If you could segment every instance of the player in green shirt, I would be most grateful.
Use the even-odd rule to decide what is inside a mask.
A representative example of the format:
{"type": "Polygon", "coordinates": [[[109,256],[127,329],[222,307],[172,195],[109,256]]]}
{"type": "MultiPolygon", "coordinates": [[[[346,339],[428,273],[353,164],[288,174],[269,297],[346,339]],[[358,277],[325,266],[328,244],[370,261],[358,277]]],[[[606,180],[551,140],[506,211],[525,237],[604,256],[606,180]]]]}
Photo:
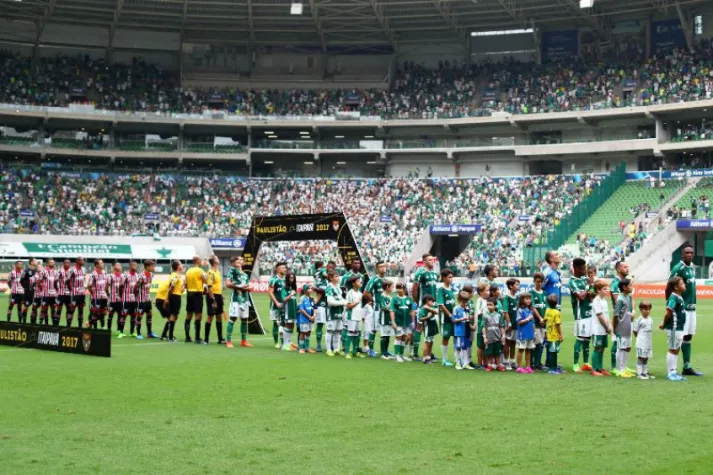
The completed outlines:
{"type": "Polygon", "coordinates": [[[228,272],[226,279],[226,287],[232,290],[231,303],[229,309],[229,321],[227,327],[227,346],[232,348],[232,335],[235,323],[240,317],[241,347],[253,347],[247,341],[249,310],[251,303],[249,292],[249,275],[242,270],[243,261],[242,257],[234,257],[230,259],[232,266],[228,272]]]}
{"type": "Polygon", "coordinates": [[[380,327],[381,341],[380,339],[381,358],[386,360],[393,359],[393,356],[389,353],[390,337],[395,335],[394,329],[392,328],[389,310],[391,302],[391,295],[393,288],[393,283],[388,280],[384,280],[382,284],[383,289],[381,299],[381,308],[379,316],[380,320],[380,327]]]}
{"type": "MultiPolygon", "coordinates": [[[[348,290],[347,281],[353,277],[358,277],[360,282],[359,290],[364,289],[368,279],[368,274],[361,272],[361,262],[358,258],[354,258],[351,263],[350,270],[343,275],[340,282],[340,286],[343,290],[343,294],[345,297],[348,290]]],[[[346,325],[343,325],[341,336],[342,347],[346,348],[348,344],[348,333],[346,325]]]]}
{"type": "Polygon", "coordinates": [[[405,283],[399,282],[396,286],[397,295],[392,298],[389,307],[390,312],[391,324],[396,333],[395,346],[396,362],[413,361],[404,354],[404,350],[408,336],[408,333],[414,321],[414,316],[413,301],[408,295],[405,283]]]}
{"type": "Polygon", "coordinates": [[[448,359],[448,346],[450,338],[453,334],[453,323],[451,317],[455,307],[455,295],[452,288],[453,272],[449,269],[445,269],[441,271],[441,277],[442,285],[438,288],[437,295],[437,303],[440,309],[441,328],[442,340],[442,364],[449,367],[454,365],[448,359]]]}
{"type": "MultiPolygon", "coordinates": [[[[431,296],[435,298],[437,294],[438,283],[440,279],[438,274],[434,269],[435,257],[428,253],[423,255],[424,267],[419,269],[414,276],[414,280],[412,285],[411,294],[414,301],[418,302],[422,305],[424,296],[431,296]]],[[[423,328],[420,320],[416,325],[413,336],[413,353],[412,358],[417,361],[421,361],[418,355],[423,328]]]]}
{"type": "Polygon", "coordinates": [[[285,278],[287,267],[286,262],[278,262],[275,266],[275,275],[269,280],[268,293],[270,300],[270,318],[273,323],[273,329],[272,331],[275,348],[280,349],[283,343],[283,335],[281,323],[284,317],[284,309],[283,302],[286,295],[285,278]]]}
{"type": "Polygon", "coordinates": [[[328,284],[325,291],[328,306],[327,319],[327,356],[345,355],[341,347],[340,349],[339,336],[343,327],[343,319],[346,303],[346,301],[339,286],[339,276],[336,271],[329,271],[327,275],[328,284]]]}
{"type": "Polygon", "coordinates": [[[682,247],[682,259],[671,271],[670,278],[677,277],[681,277],[686,287],[681,296],[686,306],[686,325],[683,330],[683,342],[681,347],[681,351],[683,355],[683,369],[682,374],[686,376],[703,376],[703,374],[693,369],[691,362],[692,346],[691,342],[696,330],[697,317],[696,314],[696,291],[695,268],[693,263],[694,253],[693,245],[686,243],[682,247]]]}
{"type": "Polygon", "coordinates": [[[373,315],[365,315],[366,318],[364,322],[365,344],[369,349],[369,356],[373,357],[377,356],[374,349],[377,330],[378,320],[382,307],[382,302],[383,284],[386,271],[386,264],[382,261],[378,261],[375,266],[377,275],[370,278],[365,287],[365,293],[371,296],[373,303],[373,315]]]}
{"type": "Polygon", "coordinates": [[[509,278],[506,282],[507,292],[502,301],[502,305],[504,309],[504,317],[506,322],[505,345],[503,350],[504,360],[503,365],[508,371],[517,369],[515,358],[515,347],[517,319],[517,313],[519,296],[520,280],[513,278],[509,278]]]}
{"type": "Polygon", "coordinates": [[[544,275],[538,271],[533,277],[534,287],[530,292],[532,300],[533,311],[536,319],[535,342],[536,346],[532,357],[533,361],[533,369],[538,370],[542,370],[542,357],[544,346],[546,329],[545,327],[544,316],[548,307],[547,302],[547,296],[542,287],[544,280],[544,275]]]}
{"type": "Polygon", "coordinates": [[[592,304],[593,296],[589,288],[589,283],[586,277],[587,268],[585,259],[580,258],[575,258],[573,261],[573,275],[569,281],[569,286],[572,306],[572,310],[575,321],[575,332],[576,340],[574,344],[574,361],[573,372],[592,371],[589,362],[590,346],[592,334],[592,319],[593,315],[592,308],[592,304]],[[579,365],[580,352],[583,357],[583,365],[579,365]]]}
{"type": "MultiPolygon", "coordinates": [[[[620,294],[619,285],[622,279],[628,278],[629,268],[629,264],[623,261],[618,261],[615,265],[616,276],[612,279],[610,287],[611,293],[612,304],[615,308],[620,294]]],[[[617,366],[616,362],[618,350],[618,343],[616,338],[612,341],[611,352],[611,357],[612,373],[616,373],[617,366]]]]}
{"type": "Polygon", "coordinates": [[[426,364],[430,364],[433,360],[433,356],[432,349],[435,336],[438,332],[438,326],[437,319],[439,312],[438,308],[435,305],[435,296],[427,295],[422,298],[422,304],[417,315],[417,317],[424,331],[425,338],[425,342],[423,362],[426,364]]]}
{"type": "Polygon", "coordinates": [[[667,363],[667,380],[674,381],[684,381],[687,379],[677,374],[677,357],[683,343],[687,317],[686,304],[685,300],[682,296],[687,290],[683,277],[675,276],[668,281],[666,292],[667,304],[664,320],[660,326],[666,333],[668,346],[667,363]]]}
{"type": "Polygon", "coordinates": [[[286,273],[285,280],[285,291],[286,295],[283,301],[283,337],[284,341],[281,349],[284,351],[294,351],[298,349],[298,346],[292,343],[292,336],[294,332],[294,328],[297,318],[298,295],[296,274],[291,270],[286,273]]]}
{"type": "Polygon", "coordinates": [[[326,288],[328,284],[327,279],[327,273],[336,269],[336,263],[329,261],[325,267],[323,261],[318,261],[314,263],[313,286],[316,295],[315,300],[315,304],[316,341],[316,352],[322,352],[321,346],[324,327],[327,321],[327,303],[325,295],[326,288]]]}

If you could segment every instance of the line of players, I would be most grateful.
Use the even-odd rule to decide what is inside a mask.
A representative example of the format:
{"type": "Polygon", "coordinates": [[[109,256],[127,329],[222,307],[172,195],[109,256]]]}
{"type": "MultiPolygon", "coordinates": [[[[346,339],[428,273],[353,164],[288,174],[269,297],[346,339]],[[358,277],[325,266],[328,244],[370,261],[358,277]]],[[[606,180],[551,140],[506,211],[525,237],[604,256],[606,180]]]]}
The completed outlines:
{"type": "Polygon", "coordinates": [[[19,323],[28,323],[28,313],[30,314],[29,323],[60,326],[63,308],[65,310],[65,326],[71,327],[76,313],[78,328],[84,328],[84,311],[89,293],[89,316],[88,327],[112,329],[114,317],[117,317],[117,336],[123,339],[126,320],[130,321],[130,335],[143,340],[141,332],[142,320],[146,315],[147,338],[157,338],[152,329],[152,316],[150,294],[155,264],[152,260],[145,260],[143,273],[138,271],[138,261],[132,260],[127,271],[123,272],[121,263],[114,263],[111,274],[105,271],[103,260],[98,259],[93,262],[94,271],[87,273],[84,268],[85,262],[83,258],[76,258],[73,264],[70,259],[65,259],[61,268],[57,269],[54,259],[48,259],[44,265],[31,257],[26,270],[22,261],[16,261],[14,269],[7,275],[11,294],[6,318],[10,322],[15,309],[19,323]]]}
{"type": "MultiPolygon", "coordinates": [[[[560,256],[552,250],[545,255],[546,267],[534,276],[534,290],[520,294],[518,279],[507,279],[504,297],[500,295],[500,287],[496,284],[497,268],[491,265],[485,267],[485,276],[476,288],[464,286],[457,294],[452,287],[453,273],[447,269],[438,274],[434,268],[434,256],[423,255],[423,266],[415,273],[410,296],[404,283],[393,284],[385,278],[385,263],[376,263],[377,275],[367,280],[358,260],[353,261],[350,270],[340,278],[334,262],[316,262],[313,286],[306,285],[298,292],[295,275],[287,270],[286,263],[278,263],[269,285],[275,347],[283,350],[310,353],[322,351],[322,338],[326,332],[326,355],[356,357],[376,356],[375,341],[377,330],[381,335],[381,358],[400,361],[420,361],[419,346],[424,337],[423,361],[428,364],[435,360],[432,349],[436,334],[440,333],[443,366],[454,366],[447,358],[449,342],[453,336],[457,369],[479,368],[530,372],[541,369],[557,374],[564,372],[557,364],[560,343],[564,340],[559,309],[561,298],[560,256]],[[312,330],[316,330],[316,349],[311,349],[310,340],[312,330]],[[395,356],[389,352],[390,340],[395,336],[395,356]],[[477,348],[477,365],[472,358],[472,346],[477,348]],[[292,341],[296,329],[298,344],[292,341]],[[540,362],[546,352],[545,366],[540,362]]],[[[611,282],[596,277],[596,270],[580,258],[575,258],[569,283],[575,321],[574,372],[590,371],[593,376],[615,375],[624,378],[650,379],[648,360],[653,354],[651,303],[644,301],[639,304],[640,316],[636,318],[632,297],[633,281],[628,278],[628,264],[622,261],[616,264],[617,277],[611,282]],[[604,369],[604,351],[609,345],[609,334],[612,338],[612,372],[604,369]],[[627,367],[633,340],[636,335],[637,371],[627,367]],[[611,319],[607,302],[610,297],[614,311],[611,319]],[[589,365],[590,343],[595,351],[589,365]]],[[[672,269],[666,292],[667,302],[663,321],[658,327],[665,331],[669,351],[667,357],[667,379],[677,381],[685,380],[677,371],[677,354],[682,351],[684,362],[683,375],[701,376],[690,364],[691,342],[695,329],[695,277],[692,246],[686,243],[682,250],[682,261],[672,269]]]]}

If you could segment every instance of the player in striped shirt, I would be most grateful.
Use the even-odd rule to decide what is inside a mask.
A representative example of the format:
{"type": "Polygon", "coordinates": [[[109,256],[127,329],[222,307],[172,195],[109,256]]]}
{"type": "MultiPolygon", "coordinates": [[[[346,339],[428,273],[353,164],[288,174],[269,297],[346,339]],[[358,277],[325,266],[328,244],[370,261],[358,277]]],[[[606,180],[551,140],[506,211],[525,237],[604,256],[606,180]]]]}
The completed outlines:
{"type": "Polygon", "coordinates": [[[48,317],[48,313],[51,312],[52,323],[54,327],[59,325],[59,317],[56,313],[58,292],[60,285],[59,281],[60,277],[59,273],[55,268],[55,261],[49,258],[46,269],[40,274],[40,278],[43,282],[42,287],[42,297],[40,315],[40,324],[49,324],[48,317]]]}
{"type": "Polygon", "coordinates": [[[57,298],[57,312],[56,310],[57,317],[61,319],[62,310],[63,306],[68,319],[69,317],[69,309],[71,305],[71,296],[67,282],[68,280],[68,274],[71,267],[71,259],[64,259],[62,267],[58,271],[60,277],[59,286],[59,290],[57,298]]]}
{"type": "Polygon", "coordinates": [[[75,258],[75,265],[71,267],[67,273],[66,281],[70,293],[71,299],[67,312],[67,326],[71,326],[73,319],[75,310],[78,310],[78,327],[82,328],[84,320],[84,309],[86,302],[85,275],[84,265],[85,261],[82,257],[75,258]]]}
{"type": "Polygon", "coordinates": [[[136,321],[136,325],[137,339],[143,339],[141,332],[141,321],[144,314],[146,315],[147,333],[147,338],[158,338],[152,331],[152,306],[150,298],[150,292],[153,279],[153,273],[156,263],[152,260],[147,260],[143,262],[144,267],[144,271],[139,274],[135,288],[135,293],[137,302],[136,321]]]}
{"type": "MultiPolygon", "coordinates": [[[[113,265],[112,273],[107,276],[105,291],[108,298],[108,313],[107,328],[110,332],[112,329],[113,319],[114,315],[121,315],[123,308],[123,304],[121,292],[122,271],[122,267],[119,262],[115,262],[113,265]]],[[[118,336],[120,332],[117,332],[117,338],[118,336]]]]}
{"type": "Polygon", "coordinates": [[[21,282],[23,270],[23,262],[18,260],[15,263],[14,269],[9,274],[7,279],[11,294],[7,314],[7,321],[10,322],[13,308],[17,305],[18,322],[22,322],[23,318],[22,306],[24,299],[25,290],[21,282]]]}
{"type": "Polygon", "coordinates": [[[121,282],[123,307],[119,320],[119,331],[118,338],[123,338],[126,319],[130,317],[130,336],[136,337],[135,328],[135,321],[137,310],[137,305],[135,289],[138,278],[137,268],[138,264],[136,260],[131,260],[128,271],[122,275],[121,282]]]}
{"type": "Polygon", "coordinates": [[[37,324],[37,313],[41,306],[42,294],[42,274],[44,271],[42,264],[37,264],[37,266],[34,275],[29,280],[30,286],[32,290],[31,310],[30,319],[30,324],[37,324]]]}
{"type": "Polygon", "coordinates": [[[104,269],[104,261],[98,258],[94,263],[95,270],[89,275],[88,288],[90,296],[90,326],[95,329],[104,327],[108,304],[107,291],[107,285],[108,277],[104,269]]]}

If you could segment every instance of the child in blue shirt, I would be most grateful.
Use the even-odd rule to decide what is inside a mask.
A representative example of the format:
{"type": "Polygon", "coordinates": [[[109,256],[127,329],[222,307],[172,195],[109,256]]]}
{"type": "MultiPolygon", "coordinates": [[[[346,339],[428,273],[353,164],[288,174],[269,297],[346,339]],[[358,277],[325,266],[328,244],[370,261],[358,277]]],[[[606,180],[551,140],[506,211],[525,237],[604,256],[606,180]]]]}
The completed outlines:
{"type": "Polygon", "coordinates": [[[298,346],[300,354],[311,353],[317,353],[311,348],[309,339],[315,318],[313,294],[313,289],[306,283],[301,290],[301,299],[298,308],[297,317],[298,333],[298,346]]]}
{"type": "Polygon", "coordinates": [[[470,317],[467,309],[468,301],[466,297],[459,294],[458,299],[459,306],[456,307],[451,317],[453,323],[455,343],[455,351],[456,363],[455,367],[457,370],[468,369],[474,369],[466,364],[467,360],[467,328],[470,317]]]}
{"type": "Polygon", "coordinates": [[[517,358],[518,373],[523,373],[528,374],[534,372],[531,367],[531,355],[532,351],[535,347],[535,318],[532,306],[532,296],[528,293],[520,294],[516,316],[517,327],[516,334],[516,343],[518,351],[517,358]],[[522,366],[523,353],[525,353],[525,367],[522,366]]]}

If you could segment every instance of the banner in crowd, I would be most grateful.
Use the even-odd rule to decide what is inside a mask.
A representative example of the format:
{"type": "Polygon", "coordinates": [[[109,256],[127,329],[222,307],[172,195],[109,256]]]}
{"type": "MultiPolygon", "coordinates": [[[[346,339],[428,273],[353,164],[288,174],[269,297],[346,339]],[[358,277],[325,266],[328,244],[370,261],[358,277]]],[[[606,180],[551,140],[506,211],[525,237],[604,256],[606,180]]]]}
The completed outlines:
{"type": "Polygon", "coordinates": [[[678,219],[676,222],[676,229],[679,231],[708,231],[713,229],[713,220],[709,219],[678,219]]]}
{"type": "Polygon", "coordinates": [[[543,32],[541,44],[542,52],[542,62],[565,62],[575,59],[578,55],[578,47],[579,39],[577,30],[543,32]]]}
{"type": "Polygon", "coordinates": [[[211,247],[215,249],[223,249],[242,250],[245,245],[245,238],[233,238],[226,237],[222,238],[210,238],[209,241],[211,247]]]}
{"type": "Polygon", "coordinates": [[[111,357],[111,332],[104,330],[92,330],[88,329],[44,326],[1,321],[0,326],[0,345],[22,348],[26,348],[94,356],[111,357]]]}
{"type": "Polygon", "coordinates": [[[471,235],[479,233],[483,227],[479,224],[467,224],[469,225],[461,224],[454,224],[452,225],[433,225],[429,226],[429,231],[431,235],[448,235],[452,234],[463,235],[471,235]]]}
{"type": "Polygon", "coordinates": [[[147,221],[158,221],[159,219],[159,214],[157,213],[147,213],[146,215],[145,213],[144,219],[147,221]]]}
{"type": "Polygon", "coordinates": [[[665,20],[651,22],[651,48],[652,52],[656,52],[673,47],[682,47],[686,45],[686,41],[685,34],[678,17],[665,20]]]}
{"type": "Polygon", "coordinates": [[[638,85],[638,81],[631,79],[625,79],[623,82],[622,87],[623,91],[632,91],[636,89],[638,85]]]}
{"type": "Polygon", "coordinates": [[[387,215],[382,215],[380,219],[380,222],[385,223],[391,223],[392,221],[392,217],[387,215]]]}
{"type": "Polygon", "coordinates": [[[495,99],[497,96],[497,92],[495,89],[489,88],[483,88],[482,93],[483,100],[484,99],[495,99]]]}
{"type": "Polygon", "coordinates": [[[20,217],[34,217],[35,215],[35,214],[32,210],[28,209],[21,209],[19,213],[20,217]]]}
{"type": "Polygon", "coordinates": [[[182,260],[190,260],[196,253],[195,247],[191,245],[168,245],[164,244],[156,245],[101,244],[75,243],[0,242],[0,258],[15,257],[23,258],[32,257],[45,259],[50,258],[66,258],[83,257],[87,259],[137,259],[142,260],[146,259],[163,260],[177,259],[182,260]]]}
{"type": "Polygon", "coordinates": [[[626,173],[625,178],[628,180],[641,180],[653,178],[658,180],[659,176],[663,179],[699,177],[713,177],[713,169],[692,169],[688,170],[667,170],[660,172],[657,170],[632,172],[626,173]]]}

